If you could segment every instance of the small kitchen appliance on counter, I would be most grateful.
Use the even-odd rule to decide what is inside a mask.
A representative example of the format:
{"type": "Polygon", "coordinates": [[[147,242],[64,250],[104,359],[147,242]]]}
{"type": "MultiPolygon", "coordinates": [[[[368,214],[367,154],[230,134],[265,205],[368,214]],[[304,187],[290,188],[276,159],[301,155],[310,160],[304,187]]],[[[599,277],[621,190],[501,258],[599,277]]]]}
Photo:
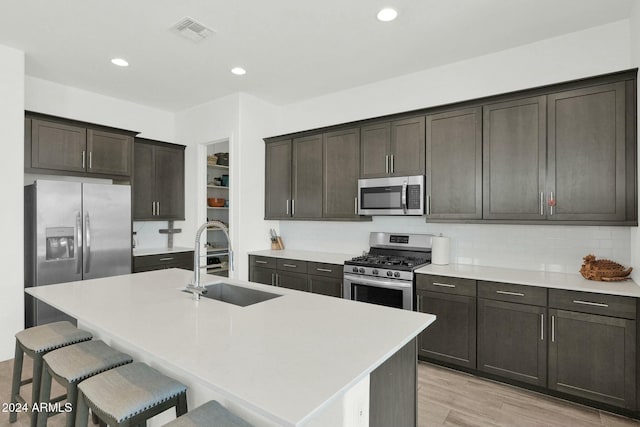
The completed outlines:
{"type": "Polygon", "coordinates": [[[431,262],[432,234],[418,234],[371,232],[370,237],[370,251],[366,254],[344,262],[343,291],[344,298],[348,299],[404,309],[413,310],[414,298],[414,271],[419,268],[431,262]]]}

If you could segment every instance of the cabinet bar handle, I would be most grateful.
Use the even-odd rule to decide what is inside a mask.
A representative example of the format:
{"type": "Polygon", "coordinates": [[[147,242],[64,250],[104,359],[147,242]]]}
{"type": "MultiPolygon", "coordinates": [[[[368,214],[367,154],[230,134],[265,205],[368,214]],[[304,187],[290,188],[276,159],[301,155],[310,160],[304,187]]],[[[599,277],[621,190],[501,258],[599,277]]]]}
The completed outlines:
{"type": "Polygon", "coordinates": [[[541,341],[544,341],[544,314],[540,314],[541,328],[541,341]]]}
{"type": "Polygon", "coordinates": [[[257,260],[253,261],[257,264],[265,264],[269,263],[267,261],[259,260],[257,260]]]}
{"type": "Polygon", "coordinates": [[[276,272],[275,274],[275,286],[280,286],[279,283],[279,276],[276,272]]]}
{"type": "Polygon", "coordinates": [[[422,300],[422,296],[421,295],[417,295],[417,312],[421,312],[421,308],[422,304],[421,305],[422,300]]]}
{"type": "Polygon", "coordinates": [[[85,151],[82,151],[82,168],[85,169],[85,151]]]}
{"type": "Polygon", "coordinates": [[[357,215],[358,215],[358,197],[355,197],[354,200],[354,214],[357,215]]]}
{"type": "Polygon", "coordinates": [[[600,307],[609,307],[609,305],[605,303],[598,303],[586,301],[578,300],[573,300],[573,303],[578,304],[593,306],[600,307]]]}
{"type": "Polygon", "coordinates": [[[426,206],[426,214],[429,215],[431,214],[430,197],[430,195],[427,195],[426,206]]]}
{"type": "Polygon", "coordinates": [[[551,318],[551,324],[552,322],[551,329],[551,341],[554,342],[555,342],[555,316],[552,315],[551,318]]]}
{"type": "Polygon", "coordinates": [[[291,216],[294,216],[295,214],[295,199],[292,199],[291,202],[291,216]]]}
{"type": "Polygon", "coordinates": [[[550,199],[551,203],[550,208],[550,215],[553,215],[554,207],[555,206],[554,193],[552,192],[550,192],[550,199]]]}
{"type": "Polygon", "coordinates": [[[286,202],[286,215],[289,216],[289,199],[287,199],[286,202]]]}
{"type": "Polygon", "coordinates": [[[391,166],[390,167],[391,173],[394,173],[395,166],[394,163],[394,155],[391,155],[390,158],[390,162],[391,166]]]}
{"type": "Polygon", "coordinates": [[[156,202],[156,207],[157,205],[156,212],[157,210],[157,215],[160,215],[160,202],[156,202]]]}
{"type": "Polygon", "coordinates": [[[92,167],[92,153],[90,150],[89,155],[89,169],[93,168],[92,167]]]}
{"type": "Polygon", "coordinates": [[[157,202],[153,201],[155,202],[152,202],[152,216],[155,216],[156,215],[155,211],[156,213],[155,204],[157,202]]]}
{"type": "Polygon", "coordinates": [[[441,287],[454,288],[457,286],[453,284],[449,284],[443,283],[433,282],[432,285],[441,287]]]}
{"type": "Polygon", "coordinates": [[[161,258],[158,260],[163,261],[169,261],[174,259],[174,257],[164,257],[166,258],[161,258]]]}
{"type": "Polygon", "coordinates": [[[330,269],[320,268],[316,268],[317,271],[325,272],[329,272],[329,273],[333,271],[330,269]]]}
{"type": "Polygon", "coordinates": [[[275,286],[275,273],[271,273],[271,285],[274,286],[275,286]]]}
{"type": "Polygon", "coordinates": [[[296,265],[292,264],[283,264],[284,267],[295,268],[296,268],[296,265]]]}
{"type": "Polygon", "coordinates": [[[543,216],[544,216],[544,193],[542,192],[540,192],[540,215],[543,216]]]}
{"type": "Polygon", "coordinates": [[[385,158],[385,173],[389,174],[389,155],[386,155],[385,158]]]}
{"type": "Polygon", "coordinates": [[[524,297],[525,295],[524,293],[516,292],[505,291],[497,290],[496,293],[505,295],[516,296],[524,297]]]}

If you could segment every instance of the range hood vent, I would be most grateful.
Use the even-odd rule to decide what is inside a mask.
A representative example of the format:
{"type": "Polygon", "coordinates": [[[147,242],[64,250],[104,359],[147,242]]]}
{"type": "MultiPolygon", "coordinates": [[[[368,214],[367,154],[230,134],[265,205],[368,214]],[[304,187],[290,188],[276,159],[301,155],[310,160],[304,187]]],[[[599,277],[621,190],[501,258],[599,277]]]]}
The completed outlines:
{"type": "Polygon", "coordinates": [[[173,31],[193,41],[198,42],[206,38],[211,34],[215,32],[203,24],[190,17],[185,17],[177,23],[171,27],[173,31]]]}

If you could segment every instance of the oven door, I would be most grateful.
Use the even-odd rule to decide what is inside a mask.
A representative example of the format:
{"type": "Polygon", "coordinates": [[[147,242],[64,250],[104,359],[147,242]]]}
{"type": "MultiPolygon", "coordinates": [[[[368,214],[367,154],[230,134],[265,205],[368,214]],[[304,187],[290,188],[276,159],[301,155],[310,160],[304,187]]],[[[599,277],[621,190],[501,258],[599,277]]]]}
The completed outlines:
{"type": "Polygon", "coordinates": [[[356,301],[364,302],[402,309],[413,310],[413,285],[411,281],[366,277],[344,273],[343,294],[345,299],[350,299],[356,301]]]}
{"type": "Polygon", "coordinates": [[[358,215],[422,215],[424,212],[424,176],[409,176],[407,177],[394,177],[384,178],[362,179],[358,179],[358,215]]]}

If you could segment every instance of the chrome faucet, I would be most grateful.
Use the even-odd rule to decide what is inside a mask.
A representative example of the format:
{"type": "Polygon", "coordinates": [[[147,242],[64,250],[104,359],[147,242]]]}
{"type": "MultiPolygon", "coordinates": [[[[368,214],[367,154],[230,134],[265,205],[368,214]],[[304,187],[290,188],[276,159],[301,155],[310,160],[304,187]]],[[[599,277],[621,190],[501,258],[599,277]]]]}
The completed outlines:
{"type": "Polygon", "coordinates": [[[201,225],[196,232],[194,260],[194,276],[193,283],[187,285],[185,290],[192,292],[193,298],[196,301],[200,299],[201,295],[206,294],[207,290],[200,284],[200,252],[201,248],[200,239],[204,230],[210,227],[215,227],[221,230],[227,239],[228,243],[228,250],[229,270],[233,272],[233,253],[231,240],[228,233],[228,228],[222,222],[213,220],[215,221],[208,221],[201,225]]]}

